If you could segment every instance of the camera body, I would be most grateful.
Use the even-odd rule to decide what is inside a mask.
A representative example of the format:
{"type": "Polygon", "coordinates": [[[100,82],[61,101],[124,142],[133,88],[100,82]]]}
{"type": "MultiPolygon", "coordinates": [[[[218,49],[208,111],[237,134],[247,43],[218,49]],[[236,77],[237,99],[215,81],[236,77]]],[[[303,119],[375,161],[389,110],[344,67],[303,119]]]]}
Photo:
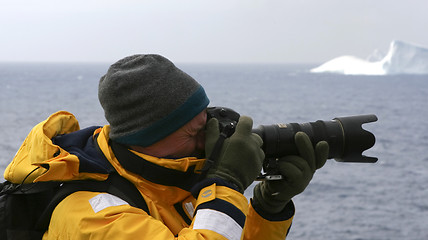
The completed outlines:
{"type": "MultiPolygon", "coordinates": [[[[276,174],[276,161],[283,156],[289,155],[298,154],[294,141],[294,135],[300,131],[305,132],[309,137],[314,146],[320,141],[326,141],[329,145],[329,159],[334,159],[339,162],[349,162],[372,163],[376,162],[378,158],[361,155],[364,151],[375,145],[375,136],[370,132],[363,129],[361,124],[378,121],[376,115],[362,115],[343,117],[337,117],[330,121],[325,121],[319,120],[314,122],[302,123],[293,123],[266,125],[261,125],[252,131],[261,137],[263,141],[262,148],[266,155],[263,165],[263,169],[265,173],[263,178],[273,180],[281,177],[276,174]]],[[[228,131],[228,136],[232,135],[235,127],[239,120],[240,114],[229,108],[221,107],[211,107],[207,108],[207,118],[218,118],[220,131],[226,128],[231,130],[228,131]]]]}

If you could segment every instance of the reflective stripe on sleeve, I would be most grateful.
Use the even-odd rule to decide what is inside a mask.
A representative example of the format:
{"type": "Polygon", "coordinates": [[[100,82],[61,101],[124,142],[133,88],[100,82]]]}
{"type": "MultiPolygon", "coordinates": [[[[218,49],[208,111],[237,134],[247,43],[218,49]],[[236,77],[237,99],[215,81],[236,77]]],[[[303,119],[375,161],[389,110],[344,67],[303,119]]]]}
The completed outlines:
{"type": "Polygon", "coordinates": [[[216,232],[220,234],[226,238],[232,240],[239,240],[241,237],[243,229],[233,218],[226,214],[215,210],[209,209],[199,209],[197,212],[194,220],[193,229],[205,229],[210,230],[216,232]]]}

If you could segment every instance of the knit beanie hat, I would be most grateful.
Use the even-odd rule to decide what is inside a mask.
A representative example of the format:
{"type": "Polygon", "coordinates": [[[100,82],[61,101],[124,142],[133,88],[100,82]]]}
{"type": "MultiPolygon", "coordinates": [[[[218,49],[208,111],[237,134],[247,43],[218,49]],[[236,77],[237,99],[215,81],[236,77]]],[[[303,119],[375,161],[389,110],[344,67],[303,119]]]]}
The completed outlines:
{"type": "Polygon", "coordinates": [[[149,146],[174,132],[191,120],[208,106],[209,101],[202,86],[191,77],[179,69],[169,60],[159,55],[147,54],[149,55],[134,55],[122,59],[110,66],[106,74],[100,79],[98,93],[99,100],[105,112],[105,116],[110,125],[110,139],[120,143],[128,145],[149,146]]]}

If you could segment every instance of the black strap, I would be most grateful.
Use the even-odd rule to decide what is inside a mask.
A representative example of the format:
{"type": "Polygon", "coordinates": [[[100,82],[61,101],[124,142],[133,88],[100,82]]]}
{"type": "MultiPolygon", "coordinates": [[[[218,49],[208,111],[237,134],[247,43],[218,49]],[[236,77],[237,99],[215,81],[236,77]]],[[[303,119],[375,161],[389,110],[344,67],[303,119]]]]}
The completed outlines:
{"type": "Polygon", "coordinates": [[[205,178],[208,172],[212,167],[216,167],[225,140],[232,135],[235,130],[235,125],[232,121],[230,124],[224,125],[214,146],[209,157],[207,158],[203,167],[201,170],[200,180],[206,179],[205,178]]]}
{"type": "Polygon", "coordinates": [[[187,224],[190,225],[192,221],[185,212],[183,208],[182,202],[177,202],[179,203],[174,204],[174,207],[176,210],[187,224]]]}
{"type": "Polygon", "coordinates": [[[137,188],[129,181],[116,173],[112,173],[109,177],[110,184],[109,185],[107,191],[109,193],[119,197],[123,200],[129,203],[131,206],[142,209],[149,214],[149,210],[147,204],[145,200],[137,188]]]}
{"type": "Polygon", "coordinates": [[[191,187],[197,182],[199,178],[199,174],[194,172],[195,166],[189,167],[189,169],[185,172],[160,166],[146,160],[134,154],[126,147],[114,141],[110,141],[110,145],[116,157],[122,166],[129,171],[139,175],[145,179],[151,182],[163,185],[169,186],[173,186],[178,187],[187,191],[190,191],[191,187]]]}
{"type": "Polygon", "coordinates": [[[59,186],[61,182],[38,182],[34,183],[18,184],[12,183],[8,181],[6,181],[2,183],[0,195],[3,194],[11,194],[15,195],[26,194],[32,194],[37,193],[44,192],[48,190],[52,190],[59,186]]]}
{"type": "Polygon", "coordinates": [[[142,209],[148,213],[149,213],[148,207],[144,199],[136,187],[130,182],[116,173],[111,173],[106,181],[92,181],[88,180],[76,181],[67,182],[62,184],[52,200],[50,202],[39,219],[35,229],[44,230],[48,229],[49,224],[51,216],[56,206],[65,198],[71,194],[78,191],[106,192],[116,196],[127,202],[132,206],[142,209]]]}

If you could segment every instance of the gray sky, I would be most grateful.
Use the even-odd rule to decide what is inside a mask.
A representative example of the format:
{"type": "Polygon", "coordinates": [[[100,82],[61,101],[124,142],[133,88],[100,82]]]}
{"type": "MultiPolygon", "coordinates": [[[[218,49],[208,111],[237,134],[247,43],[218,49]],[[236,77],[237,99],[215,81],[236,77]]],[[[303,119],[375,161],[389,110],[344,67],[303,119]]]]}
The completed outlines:
{"type": "Polygon", "coordinates": [[[211,63],[320,63],[342,55],[352,55],[365,58],[376,49],[386,52],[391,40],[400,40],[428,47],[428,0],[235,0],[217,0],[213,1],[195,0],[132,0],[124,1],[96,0],[78,0],[68,1],[48,0],[44,1],[20,0],[0,0],[0,61],[106,62],[111,63],[125,56],[136,53],[159,53],[176,62],[211,63]]]}

